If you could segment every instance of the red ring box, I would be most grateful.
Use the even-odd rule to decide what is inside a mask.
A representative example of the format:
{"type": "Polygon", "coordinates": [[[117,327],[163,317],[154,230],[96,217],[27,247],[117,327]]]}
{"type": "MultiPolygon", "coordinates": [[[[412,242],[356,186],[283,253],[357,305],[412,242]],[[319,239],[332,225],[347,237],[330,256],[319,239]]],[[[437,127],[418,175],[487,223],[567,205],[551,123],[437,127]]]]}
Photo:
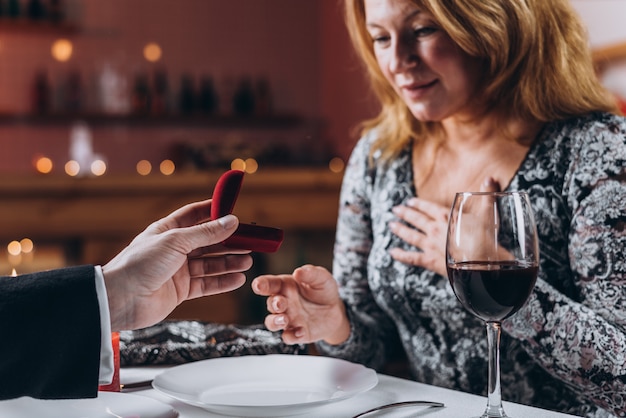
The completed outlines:
{"type": "MultiPolygon", "coordinates": [[[[269,253],[274,252],[278,250],[284,238],[284,234],[281,229],[253,224],[240,223],[235,233],[224,241],[223,245],[230,248],[269,253]]],[[[229,170],[220,176],[214,188],[211,207],[211,220],[215,220],[232,212],[243,182],[244,172],[239,170],[229,170]]]]}

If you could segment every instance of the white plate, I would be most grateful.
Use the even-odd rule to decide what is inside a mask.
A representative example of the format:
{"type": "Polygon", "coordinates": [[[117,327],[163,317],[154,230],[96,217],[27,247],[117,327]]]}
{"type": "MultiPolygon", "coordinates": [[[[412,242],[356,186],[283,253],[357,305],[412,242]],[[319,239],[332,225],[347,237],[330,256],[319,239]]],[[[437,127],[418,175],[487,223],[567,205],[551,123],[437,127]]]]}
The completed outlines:
{"type": "Polygon", "coordinates": [[[113,417],[152,418],[175,418],[179,416],[178,412],[173,409],[168,405],[148,397],[114,392],[99,392],[97,398],[88,399],[42,400],[24,397],[6,401],[0,401],[0,417],[25,418],[39,417],[44,418],[109,418],[113,417]]]}
{"type": "Polygon", "coordinates": [[[298,414],[307,412],[314,408],[345,399],[368,390],[376,386],[378,379],[376,372],[361,365],[338,359],[320,356],[273,354],[218,358],[199,361],[175,367],[160,374],[153,380],[153,387],[159,391],[174,398],[210,411],[232,416],[281,416],[298,414]]]}

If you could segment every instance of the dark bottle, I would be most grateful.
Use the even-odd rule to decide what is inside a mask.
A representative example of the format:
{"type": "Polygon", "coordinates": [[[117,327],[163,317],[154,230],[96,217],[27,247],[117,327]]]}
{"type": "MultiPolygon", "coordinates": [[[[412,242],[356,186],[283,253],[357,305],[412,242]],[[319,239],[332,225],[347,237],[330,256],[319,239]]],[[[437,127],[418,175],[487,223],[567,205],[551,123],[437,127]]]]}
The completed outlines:
{"type": "Polygon", "coordinates": [[[49,5],[48,16],[50,21],[54,23],[58,23],[64,20],[63,4],[61,0],[50,0],[49,5]]]}
{"type": "Polygon", "coordinates": [[[204,76],[201,81],[199,96],[199,108],[202,113],[207,114],[213,114],[217,112],[219,104],[219,100],[214,84],[213,79],[209,76],[204,76]]]}
{"type": "Polygon", "coordinates": [[[145,74],[140,74],[135,77],[135,81],[133,89],[132,100],[132,109],[135,114],[139,114],[144,115],[149,113],[150,107],[150,100],[151,100],[149,87],[148,78],[145,74]]]}
{"type": "Polygon", "coordinates": [[[167,74],[164,70],[159,70],[154,73],[153,87],[153,91],[151,103],[151,113],[154,115],[163,115],[169,112],[169,86],[167,74]]]}
{"type": "Polygon", "coordinates": [[[260,116],[266,116],[272,113],[273,107],[273,101],[268,79],[264,77],[260,77],[256,82],[255,89],[255,98],[256,102],[255,104],[256,114],[260,116]]]}
{"type": "Polygon", "coordinates": [[[80,74],[78,71],[73,71],[68,74],[66,87],[65,92],[65,102],[64,106],[66,111],[70,113],[74,113],[79,112],[82,110],[83,95],[82,82],[80,74]]]}
{"type": "Polygon", "coordinates": [[[36,73],[33,83],[32,90],[32,107],[34,112],[38,114],[44,114],[48,113],[50,106],[50,86],[47,75],[45,71],[40,71],[36,73]]]}
{"type": "Polygon", "coordinates": [[[195,110],[196,106],[196,99],[193,79],[190,75],[184,74],[181,78],[181,84],[179,96],[179,110],[181,114],[188,115],[192,114],[195,110]]]}
{"type": "Polygon", "coordinates": [[[7,16],[14,18],[20,17],[21,13],[21,8],[20,1],[18,0],[10,0],[8,1],[7,12],[7,16]]]}
{"type": "Polygon", "coordinates": [[[239,84],[234,94],[233,102],[235,114],[243,116],[247,116],[253,114],[255,107],[255,99],[251,81],[247,76],[241,79],[239,84]]]}
{"type": "Polygon", "coordinates": [[[29,0],[27,7],[27,15],[29,19],[36,20],[40,20],[46,17],[46,12],[45,7],[41,0],[29,0]]]}

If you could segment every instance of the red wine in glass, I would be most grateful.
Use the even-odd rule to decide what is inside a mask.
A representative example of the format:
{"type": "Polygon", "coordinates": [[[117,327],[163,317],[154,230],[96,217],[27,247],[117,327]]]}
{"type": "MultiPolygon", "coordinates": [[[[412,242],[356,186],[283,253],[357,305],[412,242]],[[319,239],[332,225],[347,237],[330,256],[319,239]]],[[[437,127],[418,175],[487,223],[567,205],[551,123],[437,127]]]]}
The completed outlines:
{"type": "Polygon", "coordinates": [[[539,267],[539,253],[536,227],[528,194],[524,192],[457,192],[451,209],[447,232],[446,257],[448,279],[457,298],[467,311],[484,321],[487,329],[489,377],[487,407],[481,418],[508,418],[502,407],[500,382],[500,347],[501,321],[516,313],[528,301],[536,281],[539,267]]]}
{"type": "Polygon", "coordinates": [[[484,321],[501,321],[517,312],[526,302],[535,284],[538,270],[537,266],[514,261],[502,261],[500,262],[462,262],[450,265],[447,268],[449,280],[458,299],[467,310],[484,321]]]}

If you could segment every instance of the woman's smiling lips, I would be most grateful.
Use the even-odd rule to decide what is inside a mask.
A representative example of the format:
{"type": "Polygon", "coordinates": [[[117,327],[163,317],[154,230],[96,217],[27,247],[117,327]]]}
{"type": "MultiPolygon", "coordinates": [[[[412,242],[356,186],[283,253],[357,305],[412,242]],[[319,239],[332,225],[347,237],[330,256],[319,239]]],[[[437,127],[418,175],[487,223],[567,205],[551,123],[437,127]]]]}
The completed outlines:
{"type": "Polygon", "coordinates": [[[424,83],[414,83],[401,85],[400,88],[406,97],[414,100],[419,98],[427,92],[432,87],[437,83],[437,79],[424,83]]]}

